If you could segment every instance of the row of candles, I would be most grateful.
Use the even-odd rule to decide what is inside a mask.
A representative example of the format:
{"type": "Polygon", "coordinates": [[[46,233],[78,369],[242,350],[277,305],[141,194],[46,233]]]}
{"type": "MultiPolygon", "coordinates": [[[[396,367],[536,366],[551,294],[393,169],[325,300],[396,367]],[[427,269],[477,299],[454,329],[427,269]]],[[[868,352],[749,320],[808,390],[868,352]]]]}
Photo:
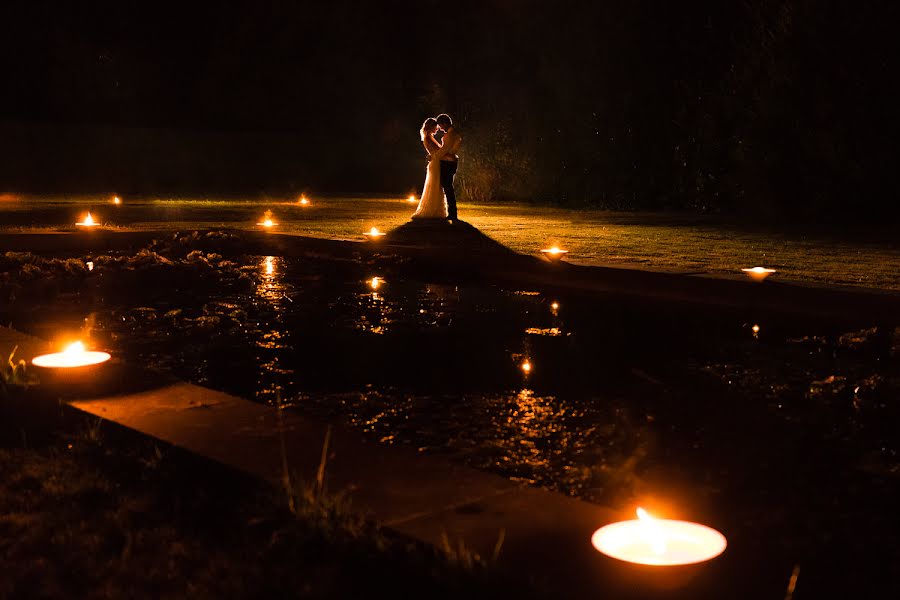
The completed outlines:
{"type": "MultiPolygon", "coordinates": [[[[742,272],[755,281],[762,281],[775,272],[775,269],[757,266],[750,268],[743,268],[742,272]]],[[[545,259],[552,263],[560,262],[569,254],[568,250],[562,249],[557,246],[539,250],[545,259]]],[[[269,230],[279,224],[273,218],[272,210],[268,210],[257,225],[269,230]]],[[[363,235],[368,241],[375,242],[387,235],[376,227],[372,227],[369,231],[364,232],[363,235]]],[[[81,222],[75,222],[77,227],[89,229],[100,225],[92,216],[89,211],[81,222]]],[[[304,195],[300,197],[297,204],[306,207],[311,206],[310,200],[304,195]]],[[[119,196],[113,196],[112,204],[120,205],[122,201],[119,196]]],[[[407,202],[413,203],[418,201],[415,195],[411,195],[407,198],[407,202]]]]}

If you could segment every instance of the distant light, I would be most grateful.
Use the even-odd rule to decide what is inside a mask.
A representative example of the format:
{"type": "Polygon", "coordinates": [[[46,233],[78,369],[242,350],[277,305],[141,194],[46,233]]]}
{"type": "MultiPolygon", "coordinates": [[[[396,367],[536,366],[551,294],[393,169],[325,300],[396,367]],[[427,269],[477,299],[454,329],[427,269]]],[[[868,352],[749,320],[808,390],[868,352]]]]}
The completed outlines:
{"type": "Polygon", "coordinates": [[[300,201],[299,199],[299,204],[303,206],[307,206],[311,203],[310,202],[305,196],[301,196],[300,201]]]}
{"type": "Polygon", "coordinates": [[[364,235],[369,241],[374,241],[387,234],[385,234],[379,231],[377,227],[372,227],[369,231],[364,233],[364,235]]]}
{"type": "Polygon", "coordinates": [[[272,210],[268,210],[264,213],[264,217],[262,221],[256,224],[266,228],[270,228],[279,224],[273,220],[272,210]]]}
{"type": "Polygon", "coordinates": [[[384,279],[380,277],[376,276],[366,282],[373,290],[377,290],[380,286],[384,284],[384,279]]]}
{"type": "Polygon", "coordinates": [[[754,324],[751,328],[754,334],[758,334],[760,330],[760,326],[758,324],[754,324]]]}
{"type": "Polygon", "coordinates": [[[415,195],[410,195],[407,199],[408,202],[412,203],[417,202],[417,199],[415,195]]]}
{"type": "Polygon", "coordinates": [[[91,261],[87,261],[86,264],[87,269],[90,271],[92,271],[94,267],[94,263],[91,261]]]}
{"type": "Polygon", "coordinates": [[[275,257],[271,256],[267,256],[264,262],[266,275],[274,275],[275,267],[274,263],[275,257]]]}
{"type": "Polygon", "coordinates": [[[112,200],[112,203],[116,205],[118,205],[122,204],[122,201],[120,197],[116,196],[114,196],[112,200]]]}
{"type": "Polygon", "coordinates": [[[743,268],[742,271],[755,281],[761,281],[765,280],[768,276],[778,271],[777,270],[757,266],[752,268],[743,268]]]}
{"type": "Polygon", "coordinates": [[[554,302],[551,303],[551,308],[552,310],[557,311],[559,308],[559,303],[554,301],[554,302]]]}
{"type": "Polygon", "coordinates": [[[556,246],[554,246],[548,249],[542,249],[541,252],[550,262],[557,262],[561,260],[567,253],[568,255],[568,250],[561,249],[556,246]]]}
{"type": "Polygon", "coordinates": [[[529,374],[532,370],[532,365],[529,360],[526,359],[520,366],[521,370],[526,374],[529,374]]]}
{"type": "Polygon", "coordinates": [[[89,211],[81,222],[76,222],[76,226],[89,228],[91,227],[95,227],[99,225],[93,218],[89,211]]]}

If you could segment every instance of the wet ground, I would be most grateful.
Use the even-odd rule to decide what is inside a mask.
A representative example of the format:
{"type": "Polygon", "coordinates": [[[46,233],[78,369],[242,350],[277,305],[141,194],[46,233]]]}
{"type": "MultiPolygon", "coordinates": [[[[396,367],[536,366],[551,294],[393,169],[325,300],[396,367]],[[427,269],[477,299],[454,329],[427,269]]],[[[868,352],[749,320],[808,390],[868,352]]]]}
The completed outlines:
{"type": "MultiPolygon", "coordinates": [[[[649,269],[738,275],[742,267],[765,266],[779,270],[775,278],[900,290],[900,249],[894,227],[876,227],[790,230],[776,220],[761,217],[743,219],[684,214],[617,213],[592,210],[573,210],[517,204],[460,204],[462,218],[506,246],[522,254],[535,254],[541,249],[555,244],[570,250],[571,263],[617,265],[649,269]]],[[[307,206],[298,205],[297,198],[212,199],[123,197],[121,205],[112,204],[112,196],[26,198],[0,195],[0,230],[42,230],[69,229],[91,209],[96,220],[113,228],[144,230],[208,228],[222,227],[256,229],[266,210],[271,210],[279,231],[323,238],[359,240],[373,226],[386,231],[407,222],[415,206],[404,198],[320,198],[311,194],[307,206]]]]}
{"type": "Polygon", "coordinates": [[[900,495],[900,333],[895,322],[790,320],[760,311],[739,312],[598,297],[558,296],[551,291],[477,286],[436,276],[433,281],[406,280],[403,261],[393,256],[354,260],[316,260],[240,255],[240,241],[227,233],[163,241],[137,254],[45,258],[17,254],[0,258],[0,319],[48,339],[84,334],[129,362],[158,366],[191,381],[270,404],[278,402],[318,418],[342,422],[381,443],[410,446],[518,480],[616,507],[643,504],[661,514],[682,517],[705,515],[728,534],[732,552],[775,558],[785,571],[762,576],[787,579],[794,564],[801,565],[808,596],[815,590],[880,591],[894,585],[889,570],[899,560],[893,514],[900,495]]]}

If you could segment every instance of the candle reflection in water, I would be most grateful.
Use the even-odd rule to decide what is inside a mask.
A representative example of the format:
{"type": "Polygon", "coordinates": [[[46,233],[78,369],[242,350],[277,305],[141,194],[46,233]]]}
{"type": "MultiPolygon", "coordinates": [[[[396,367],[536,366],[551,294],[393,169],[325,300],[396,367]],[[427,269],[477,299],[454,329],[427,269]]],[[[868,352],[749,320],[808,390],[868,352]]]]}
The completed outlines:
{"type": "Polygon", "coordinates": [[[258,399],[271,403],[275,401],[277,389],[293,385],[294,370],[283,365],[279,359],[280,355],[289,355],[292,348],[290,329],[284,322],[286,304],[292,303],[291,296],[295,288],[285,280],[285,266],[282,257],[266,256],[259,261],[260,275],[256,288],[254,306],[257,314],[247,324],[246,332],[255,340],[256,358],[259,369],[256,395],[258,399]]]}

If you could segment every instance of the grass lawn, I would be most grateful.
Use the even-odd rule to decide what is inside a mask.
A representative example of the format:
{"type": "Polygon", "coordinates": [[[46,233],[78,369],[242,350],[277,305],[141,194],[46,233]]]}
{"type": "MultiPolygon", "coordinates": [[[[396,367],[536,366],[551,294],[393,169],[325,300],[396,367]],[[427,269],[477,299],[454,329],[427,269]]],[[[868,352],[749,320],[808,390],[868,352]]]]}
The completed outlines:
{"type": "MultiPolygon", "coordinates": [[[[593,210],[575,210],[514,204],[460,204],[461,218],[518,253],[533,254],[553,243],[570,250],[569,260],[576,263],[616,265],[653,269],[739,275],[741,267],[764,266],[778,269],[778,278],[813,282],[900,290],[900,251],[893,232],[873,230],[788,230],[775,223],[686,214],[619,213],[593,210]]],[[[265,198],[236,200],[198,199],[124,199],[122,205],[113,205],[108,198],[89,197],[4,199],[0,204],[0,230],[69,228],[89,209],[100,222],[128,229],[192,229],[210,227],[256,228],[265,210],[271,210],[280,231],[317,237],[362,240],[362,232],[376,226],[384,232],[407,222],[416,205],[402,198],[310,198],[309,206],[300,206],[295,199],[265,198]]]]}

